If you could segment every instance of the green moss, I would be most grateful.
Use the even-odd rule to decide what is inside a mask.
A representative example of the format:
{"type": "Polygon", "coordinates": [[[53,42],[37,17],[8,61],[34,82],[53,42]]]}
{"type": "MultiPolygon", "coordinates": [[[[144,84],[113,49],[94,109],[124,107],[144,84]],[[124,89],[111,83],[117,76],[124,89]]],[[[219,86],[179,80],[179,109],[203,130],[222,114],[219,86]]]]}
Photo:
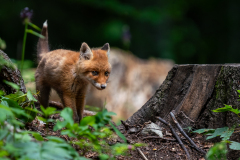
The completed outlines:
{"type": "Polygon", "coordinates": [[[216,99],[218,99],[220,94],[219,84],[219,80],[218,80],[215,85],[216,95],[216,99]]]}

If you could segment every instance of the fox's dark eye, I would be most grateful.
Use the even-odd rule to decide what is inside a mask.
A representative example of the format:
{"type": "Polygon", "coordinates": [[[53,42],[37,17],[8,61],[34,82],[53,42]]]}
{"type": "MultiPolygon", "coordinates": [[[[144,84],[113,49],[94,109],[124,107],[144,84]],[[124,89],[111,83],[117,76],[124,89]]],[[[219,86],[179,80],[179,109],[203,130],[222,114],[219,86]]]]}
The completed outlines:
{"type": "Polygon", "coordinates": [[[97,76],[98,74],[98,72],[96,71],[92,71],[92,75],[94,76],[97,76]]]}
{"type": "Polygon", "coordinates": [[[105,74],[105,76],[108,76],[109,74],[110,73],[106,71],[105,74]]]}

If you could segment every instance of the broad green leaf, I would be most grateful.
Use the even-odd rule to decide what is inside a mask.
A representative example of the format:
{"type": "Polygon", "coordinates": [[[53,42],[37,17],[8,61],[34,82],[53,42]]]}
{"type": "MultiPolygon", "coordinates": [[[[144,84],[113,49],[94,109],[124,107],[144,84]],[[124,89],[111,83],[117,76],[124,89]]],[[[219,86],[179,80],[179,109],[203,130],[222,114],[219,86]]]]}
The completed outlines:
{"type": "Polygon", "coordinates": [[[203,133],[207,134],[210,133],[214,133],[215,129],[199,129],[192,132],[196,133],[200,133],[199,134],[203,133]]]}
{"type": "Polygon", "coordinates": [[[14,116],[14,115],[9,107],[3,106],[5,105],[0,104],[0,122],[4,122],[7,118],[13,118],[14,116]]]}
{"type": "Polygon", "coordinates": [[[219,108],[215,109],[217,110],[211,110],[214,112],[223,112],[230,111],[232,108],[233,107],[229,105],[225,105],[225,107],[219,108]]]}
{"type": "Polygon", "coordinates": [[[84,157],[80,157],[80,159],[78,160],[91,160],[89,159],[84,157]]]}
{"type": "Polygon", "coordinates": [[[23,127],[25,125],[23,123],[19,121],[14,118],[10,120],[12,121],[10,123],[13,125],[23,127]]]}
{"type": "Polygon", "coordinates": [[[214,133],[210,136],[207,137],[206,140],[217,137],[218,136],[222,134],[229,129],[228,127],[224,127],[222,128],[217,128],[214,133]]]}
{"type": "Polygon", "coordinates": [[[26,113],[23,109],[13,108],[11,108],[12,112],[16,115],[16,117],[26,122],[28,119],[32,119],[31,115],[27,114],[26,113]]]}
{"type": "Polygon", "coordinates": [[[43,159],[56,159],[61,160],[72,159],[71,155],[69,153],[68,149],[65,147],[72,147],[66,143],[57,143],[53,141],[46,141],[48,142],[43,142],[42,145],[42,155],[43,159]]]}
{"type": "Polygon", "coordinates": [[[119,137],[126,143],[127,143],[126,137],[114,126],[111,122],[109,123],[119,137]]]}
{"type": "Polygon", "coordinates": [[[56,110],[56,108],[51,107],[47,107],[46,109],[42,106],[40,106],[41,109],[44,117],[46,118],[53,114],[57,113],[56,110]]]}
{"type": "Polygon", "coordinates": [[[41,112],[35,108],[27,107],[26,106],[25,110],[37,113],[41,113],[39,114],[43,113],[41,112]]]}
{"type": "Polygon", "coordinates": [[[51,119],[47,119],[47,122],[55,122],[57,120],[51,119]]]}
{"type": "Polygon", "coordinates": [[[8,102],[6,100],[2,99],[0,104],[4,105],[5,106],[9,107],[8,102]]]}
{"type": "Polygon", "coordinates": [[[96,118],[95,120],[95,116],[86,116],[88,117],[84,117],[80,122],[80,126],[84,126],[88,125],[93,126],[91,125],[95,124],[96,118]]]}
{"type": "Polygon", "coordinates": [[[2,100],[1,104],[2,104],[9,107],[14,108],[22,109],[23,108],[19,106],[19,104],[15,101],[9,98],[3,97],[2,100]]]}
{"type": "Polygon", "coordinates": [[[27,94],[22,93],[24,92],[18,91],[16,93],[7,95],[5,97],[15,101],[19,103],[21,103],[27,100],[26,99],[27,94]]]}
{"type": "Polygon", "coordinates": [[[8,85],[17,90],[19,90],[19,86],[16,84],[15,83],[4,80],[3,81],[4,83],[8,85]]]}
{"type": "Polygon", "coordinates": [[[17,102],[16,102],[11,99],[4,97],[2,100],[1,104],[5,104],[3,105],[10,107],[11,112],[15,114],[16,118],[23,120],[24,122],[28,121],[26,120],[32,117],[31,116],[25,113],[25,111],[19,106],[17,102]]]}
{"type": "Polygon", "coordinates": [[[72,137],[76,138],[78,137],[69,130],[63,130],[62,132],[61,130],[61,135],[69,135],[67,136],[72,137]]]}
{"type": "Polygon", "coordinates": [[[235,127],[234,125],[231,129],[229,127],[228,130],[222,133],[220,137],[223,139],[221,140],[228,140],[231,136],[234,131],[235,127]]]}
{"type": "Polygon", "coordinates": [[[66,141],[61,138],[53,136],[47,136],[46,138],[50,141],[56,142],[59,143],[65,143],[66,141]]]}
{"type": "Polygon", "coordinates": [[[32,137],[28,134],[26,133],[28,132],[23,132],[25,133],[15,133],[14,136],[15,139],[22,142],[27,142],[31,141],[32,137]]]}
{"type": "Polygon", "coordinates": [[[65,122],[66,121],[71,125],[75,124],[74,123],[72,115],[73,117],[73,114],[72,109],[68,107],[67,107],[63,109],[60,114],[63,119],[64,117],[65,122]]]}
{"type": "Polygon", "coordinates": [[[5,129],[1,129],[0,132],[0,140],[1,140],[6,137],[9,133],[8,129],[6,127],[5,129]]]}
{"type": "Polygon", "coordinates": [[[30,132],[35,139],[39,141],[43,141],[44,140],[42,136],[37,132],[30,132]]]}
{"type": "Polygon", "coordinates": [[[240,115],[240,109],[239,111],[236,107],[236,109],[233,109],[230,111],[238,115],[239,113],[240,115]]]}
{"type": "Polygon", "coordinates": [[[40,160],[41,158],[42,147],[40,143],[32,142],[33,141],[25,142],[20,142],[22,141],[14,143],[15,151],[10,153],[13,153],[11,154],[19,155],[20,157],[20,159],[24,159],[28,160],[32,159],[36,160],[40,160]]]}
{"type": "Polygon", "coordinates": [[[0,96],[4,95],[6,93],[4,91],[0,90],[0,96]]]}
{"type": "Polygon", "coordinates": [[[47,119],[43,118],[44,117],[37,116],[37,119],[44,122],[47,122],[47,119]]]}
{"type": "Polygon", "coordinates": [[[231,144],[229,146],[230,149],[236,150],[240,150],[240,143],[239,142],[231,141],[231,144]]]}
{"type": "Polygon", "coordinates": [[[146,146],[146,144],[142,143],[135,143],[134,146],[137,147],[146,146]]]}
{"type": "Polygon", "coordinates": [[[210,148],[206,155],[207,160],[219,160],[217,159],[221,160],[219,159],[223,160],[226,160],[227,158],[226,153],[227,155],[227,148],[226,143],[222,142],[218,143],[217,143],[212,147],[210,148]]]}
{"type": "Polygon", "coordinates": [[[225,105],[225,107],[219,108],[215,110],[211,110],[214,112],[223,112],[230,111],[236,114],[239,114],[240,112],[238,109],[233,109],[232,106],[228,105],[225,105]]]}
{"type": "Polygon", "coordinates": [[[100,160],[105,160],[109,159],[109,156],[106,154],[100,154],[99,156],[100,160]]]}
{"type": "Polygon", "coordinates": [[[32,94],[30,90],[27,92],[27,96],[30,102],[31,101],[37,102],[37,101],[32,94]]]}
{"type": "Polygon", "coordinates": [[[27,122],[30,122],[36,118],[37,114],[38,113],[42,113],[36,109],[35,106],[32,108],[29,106],[27,107],[24,108],[24,109],[26,113],[27,114],[31,116],[32,117],[28,119],[27,122]]]}
{"type": "Polygon", "coordinates": [[[11,160],[7,158],[3,158],[9,155],[9,153],[7,151],[3,150],[1,150],[0,153],[1,160],[6,160],[4,159],[9,160],[11,160]]]}
{"type": "Polygon", "coordinates": [[[107,116],[111,116],[118,115],[116,113],[112,112],[107,112],[106,116],[107,114],[107,116]]]}
{"type": "Polygon", "coordinates": [[[240,95],[240,90],[238,90],[237,91],[240,95]]]}
{"type": "Polygon", "coordinates": [[[68,123],[67,121],[57,121],[57,122],[54,126],[53,130],[56,131],[63,128],[64,126],[65,128],[68,123]]]}

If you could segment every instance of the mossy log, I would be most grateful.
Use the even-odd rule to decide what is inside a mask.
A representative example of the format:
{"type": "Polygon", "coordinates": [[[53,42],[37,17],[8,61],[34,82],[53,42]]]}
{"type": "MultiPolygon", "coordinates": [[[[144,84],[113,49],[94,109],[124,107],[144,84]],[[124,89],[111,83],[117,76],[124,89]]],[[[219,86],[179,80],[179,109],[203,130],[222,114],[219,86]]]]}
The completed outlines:
{"type": "MultiPolygon", "coordinates": [[[[136,112],[132,116],[127,119],[125,123],[131,126],[143,125],[146,122],[151,121],[155,122],[156,121],[155,117],[158,116],[167,121],[171,122],[169,114],[170,112],[174,113],[182,127],[204,128],[218,128],[227,126],[231,127],[235,124],[240,124],[240,118],[235,114],[231,112],[217,113],[211,111],[224,106],[224,104],[230,105],[234,108],[240,109],[239,93],[236,91],[240,89],[240,64],[224,64],[222,65],[176,65],[169,71],[168,75],[162,85],[157,89],[155,94],[136,112]]],[[[230,138],[235,141],[240,142],[240,138],[239,134],[232,134],[234,135],[230,138]]],[[[236,159],[240,157],[239,151],[236,157],[236,159]]]]}
{"type": "Polygon", "coordinates": [[[12,87],[4,83],[3,80],[4,80],[15,83],[16,84],[20,87],[20,91],[23,91],[21,92],[26,93],[26,88],[24,84],[23,77],[22,79],[21,73],[14,65],[11,61],[7,54],[0,50],[0,70],[0,90],[2,90],[7,94],[13,93],[16,91],[12,87]]]}

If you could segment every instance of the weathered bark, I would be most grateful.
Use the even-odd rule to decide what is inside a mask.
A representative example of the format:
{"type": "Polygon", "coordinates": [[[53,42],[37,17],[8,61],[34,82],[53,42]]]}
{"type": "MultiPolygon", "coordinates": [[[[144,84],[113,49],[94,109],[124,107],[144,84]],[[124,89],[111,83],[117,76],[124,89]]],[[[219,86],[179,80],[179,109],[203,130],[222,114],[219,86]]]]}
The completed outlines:
{"type": "MultiPolygon", "coordinates": [[[[126,123],[130,125],[141,125],[148,121],[156,121],[155,117],[158,116],[167,121],[171,122],[169,114],[172,111],[183,128],[190,126],[196,128],[217,128],[226,126],[231,127],[235,124],[240,124],[240,118],[235,114],[230,112],[218,113],[211,112],[213,110],[222,107],[226,104],[231,105],[235,108],[240,109],[239,95],[236,91],[240,89],[240,64],[225,64],[223,65],[175,65],[169,73],[166,79],[153,96],[153,97],[146,102],[139,110],[126,120],[126,123]]],[[[240,142],[240,136],[236,134],[231,137],[232,140],[240,142]]],[[[235,156],[239,158],[239,153],[235,156]]]]}
{"type": "Polygon", "coordinates": [[[20,87],[20,91],[23,91],[21,92],[26,93],[26,88],[20,72],[13,64],[10,59],[7,55],[7,54],[0,50],[0,56],[2,56],[5,60],[5,62],[9,65],[7,66],[3,64],[0,64],[0,69],[1,67],[0,74],[0,90],[2,90],[7,94],[13,93],[16,91],[12,87],[4,83],[3,80],[4,80],[15,83],[16,84],[20,87]]]}

